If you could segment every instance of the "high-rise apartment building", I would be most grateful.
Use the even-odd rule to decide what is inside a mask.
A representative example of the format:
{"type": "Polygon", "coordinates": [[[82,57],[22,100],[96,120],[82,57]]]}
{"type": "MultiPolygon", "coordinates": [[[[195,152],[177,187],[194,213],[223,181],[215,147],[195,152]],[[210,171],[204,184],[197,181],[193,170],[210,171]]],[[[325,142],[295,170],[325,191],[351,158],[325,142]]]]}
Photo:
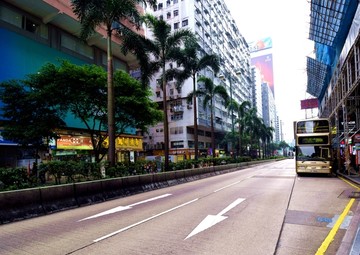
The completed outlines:
{"type": "Polygon", "coordinates": [[[262,103],[262,111],[264,124],[268,127],[273,127],[275,131],[276,121],[276,116],[275,99],[273,94],[268,84],[266,83],[262,83],[261,87],[262,103]]]}
{"type": "Polygon", "coordinates": [[[280,142],[281,132],[279,122],[279,118],[277,115],[275,100],[274,78],[273,67],[272,40],[270,37],[268,37],[250,43],[251,62],[256,71],[261,75],[257,76],[261,78],[261,92],[262,98],[257,100],[261,100],[262,113],[262,117],[266,126],[274,128],[273,137],[273,142],[280,142]]]}
{"type": "MultiPolygon", "coordinates": [[[[252,101],[252,79],[249,47],[238,29],[223,0],[159,0],[156,8],[145,10],[155,16],[168,22],[173,31],[184,28],[192,30],[196,35],[201,48],[199,58],[205,54],[217,54],[221,60],[221,70],[219,74],[215,74],[211,69],[202,70],[201,75],[211,78],[215,84],[223,84],[231,97],[239,103],[246,101],[252,101]]],[[[186,98],[193,88],[192,80],[190,79],[185,82],[180,90],[175,89],[175,82],[169,82],[167,86],[170,145],[170,155],[176,156],[181,155],[194,156],[194,113],[191,104],[187,104],[186,98]]],[[[221,98],[215,98],[215,127],[218,149],[230,149],[225,145],[220,145],[221,138],[225,133],[232,130],[236,118],[235,111],[232,117],[221,98]]],[[[205,155],[211,154],[210,110],[203,108],[203,100],[198,97],[198,130],[199,150],[201,154],[205,155]]],[[[144,149],[153,155],[161,155],[164,144],[164,133],[163,122],[149,129],[148,133],[144,135],[144,149]]],[[[162,102],[162,91],[155,78],[151,84],[154,91],[153,100],[162,102]]]]}
{"type": "Polygon", "coordinates": [[[257,116],[262,119],[263,118],[262,109],[262,103],[263,105],[262,98],[262,90],[261,85],[262,87],[261,78],[261,72],[253,66],[252,69],[253,76],[252,80],[254,81],[253,92],[253,99],[252,103],[253,107],[256,107],[257,111],[257,116]]]}

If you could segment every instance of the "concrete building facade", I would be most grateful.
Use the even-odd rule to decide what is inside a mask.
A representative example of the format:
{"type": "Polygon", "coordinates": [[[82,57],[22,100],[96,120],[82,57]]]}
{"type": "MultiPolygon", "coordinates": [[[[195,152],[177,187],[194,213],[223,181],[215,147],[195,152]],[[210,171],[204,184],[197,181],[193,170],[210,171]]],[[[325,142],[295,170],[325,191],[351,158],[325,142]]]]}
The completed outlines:
{"type": "Polygon", "coordinates": [[[345,0],[338,3],[328,0],[319,2],[315,1],[311,1],[310,25],[309,37],[314,43],[315,58],[307,58],[307,73],[308,77],[307,92],[319,100],[318,117],[329,118],[334,136],[332,143],[334,151],[334,155],[338,160],[334,167],[343,169],[346,168],[348,174],[350,174],[350,167],[358,168],[360,164],[360,92],[360,12],[359,0],[345,0]]]}
{"type": "MultiPolygon", "coordinates": [[[[79,39],[81,25],[71,8],[70,1],[64,0],[42,0],[34,1],[12,0],[5,0],[0,2],[0,51],[2,58],[0,62],[0,82],[12,79],[24,79],[26,75],[36,73],[44,64],[49,63],[59,64],[59,59],[67,60],[74,64],[95,64],[107,68],[107,49],[106,30],[101,26],[85,43],[79,39]]],[[[67,130],[62,130],[59,134],[62,138],[53,144],[58,150],[52,155],[75,156],[80,154],[76,143],[71,144],[71,140],[88,144],[90,139],[86,134],[86,126],[80,121],[70,117],[66,119],[67,130]],[[70,142],[65,145],[59,150],[61,141],[70,142]]],[[[28,163],[34,156],[32,149],[21,149],[16,143],[6,140],[1,134],[1,125],[0,127],[0,165],[20,166],[24,162],[28,163]]],[[[137,66],[137,60],[133,54],[123,55],[120,48],[121,40],[115,33],[112,40],[114,68],[129,71],[137,66]]],[[[129,157],[129,153],[142,150],[142,137],[136,135],[136,129],[129,129],[126,136],[122,137],[126,140],[136,141],[140,145],[136,148],[118,148],[118,159],[129,157]]],[[[50,153],[40,155],[41,158],[46,158],[50,153]]],[[[138,33],[144,33],[143,29],[138,33]]]]}
{"type": "MultiPolygon", "coordinates": [[[[221,60],[221,71],[217,75],[210,69],[203,70],[200,75],[212,78],[215,84],[222,84],[237,102],[252,101],[252,85],[250,59],[250,53],[247,43],[238,29],[223,0],[189,0],[185,1],[175,0],[159,0],[156,8],[145,10],[159,18],[166,20],[173,30],[184,28],[192,30],[196,35],[201,46],[199,57],[205,54],[217,54],[221,60]]],[[[192,80],[188,79],[179,91],[175,89],[175,83],[169,82],[167,88],[169,116],[170,155],[186,155],[194,158],[194,113],[191,104],[186,104],[186,98],[193,88],[192,80]]],[[[208,108],[204,109],[202,99],[198,98],[198,115],[199,150],[202,155],[208,155],[212,153],[209,149],[211,148],[210,117],[210,112],[208,108]]],[[[225,105],[223,100],[215,98],[215,125],[218,153],[227,149],[227,145],[220,145],[221,137],[232,129],[232,117],[225,105]]],[[[144,149],[154,155],[162,153],[164,138],[163,123],[159,123],[157,126],[150,128],[148,134],[144,134],[144,149]]],[[[161,101],[162,91],[155,78],[151,84],[154,91],[153,101],[161,101]]],[[[236,119],[235,112],[233,118],[236,119]]]]}

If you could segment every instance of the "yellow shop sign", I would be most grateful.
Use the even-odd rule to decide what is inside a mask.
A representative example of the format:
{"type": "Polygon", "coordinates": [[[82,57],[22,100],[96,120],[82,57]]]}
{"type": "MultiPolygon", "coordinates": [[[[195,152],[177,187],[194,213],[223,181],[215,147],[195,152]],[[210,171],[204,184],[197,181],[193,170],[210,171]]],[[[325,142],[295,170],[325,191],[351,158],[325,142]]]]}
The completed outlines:
{"type": "MultiPolygon", "coordinates": [[[[128,150],[141,151],[143,150],[143,146],[142,140],[141,138],[133,137],[124,137],[120,136],[122,137],[117,137],[115,141],[115,148],[118,150],[128,150]]],[[[108,148],[108,139],[107,137],[103,143],[104,148],[108,148]]]]}

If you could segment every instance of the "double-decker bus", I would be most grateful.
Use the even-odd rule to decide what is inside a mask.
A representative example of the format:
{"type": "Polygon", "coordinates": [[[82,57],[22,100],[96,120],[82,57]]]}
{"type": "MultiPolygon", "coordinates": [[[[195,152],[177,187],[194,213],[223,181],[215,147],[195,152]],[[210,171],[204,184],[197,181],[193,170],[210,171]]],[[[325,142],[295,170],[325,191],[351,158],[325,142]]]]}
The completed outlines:
{"type": "Polygon", "coordinates": [[[294,122],[295,142],[295,164],[296,172],[299,176],[302,173],[316,173],[331,174],[332,172],[331,138],[331,132],[329,120],[324,118],[313,119],[301,120],[294,122]]]}

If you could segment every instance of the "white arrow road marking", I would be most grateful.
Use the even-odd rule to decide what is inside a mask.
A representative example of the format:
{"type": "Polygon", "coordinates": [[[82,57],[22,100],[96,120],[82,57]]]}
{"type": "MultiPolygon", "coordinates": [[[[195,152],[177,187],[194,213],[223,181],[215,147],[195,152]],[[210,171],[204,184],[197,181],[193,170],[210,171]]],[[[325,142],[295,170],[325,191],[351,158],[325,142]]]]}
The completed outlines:
{"type": "Polygon", "coordinates": [[[236,200],[216,215],[208,215],[184,240],[185,240],[191,237],[192,236],[197,234],[207,229],[228,218],[227,216],[221,216],[224,214],[235,207],[246,199],[243,198],[239,198],[236,200]]]}
{"type": "Polygon", "coordinates": [[[143,220],[116,231],[109,234],[101,237],[97,239],[93,240],[93,242],[98,242],[105,239],[127,230],[134,227],[151,220],[158,217],[175,210],[192,203],[197,201],[199,199],[197,198],[182,204],[178,206],[172,208],[168,210],[162,212],[158,214],[143,220]]]}
{"type": "Polygon", "coordinates": [[[126,206],[119,206],[114,208],[97,214],[77,221],[79,222],[84,221],[86,220],[95,218],[122,211],[130,209],[134,206],[149,202],[159,199],[167,197],[173,195],[171,194],[165,194],[160,196],[159,196],[142,201],[126,206]]]}

